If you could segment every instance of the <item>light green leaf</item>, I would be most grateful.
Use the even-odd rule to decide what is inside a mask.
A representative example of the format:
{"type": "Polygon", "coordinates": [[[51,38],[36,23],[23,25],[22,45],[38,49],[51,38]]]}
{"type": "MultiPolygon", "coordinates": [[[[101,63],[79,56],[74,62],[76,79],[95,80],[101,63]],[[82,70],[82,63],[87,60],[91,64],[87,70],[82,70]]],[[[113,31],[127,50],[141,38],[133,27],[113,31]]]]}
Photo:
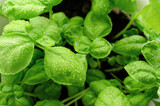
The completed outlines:
{"type": "Polygon", "coordinates": [[[114,5],[113,0],[94,0],[92,3],[92,9],[97,15],[101,14],[99,15],[105,15],[110,13],[114,7],[114,5]]]}
{"type": "Polygon", "coordinates": [[[78,16],[75,16],[70,19],[70,24],[75,25],[83,25],[84,23],[84,19],[82,17],[78,16]]]}
{"type": "Polygon", "coordinates": [[[0,73],[1,73],[5,75],[12,75],[17,73],[21,71],[28,66],[32,58],[34,50],[34,44],[32,40],[27,36],[21,35],[8,35],[4,36],[1,36],[0,39],[0,73]]]}
{"type": "Polygon", "coordinates": [[[64,104],[63,104],[58,100],[42,100],[44,101],[39,101],[33,106],[64,106],[64,104]]]}
{"type": "Polygon", "coordinates": [[[160,54],[160,48],[159,44],[158,44],[154,41],[150,42],[147,42],[143,47],[141,51],[143,55],[149,64],[153,66],[155,69],[159,67],[160,67],[160,57],[159,52],[160,54]]]}
{"type": "Polygon", "coordinates": [[[42,58],[41,61],[40,61],[31,67],[25,74],[24,78],[23,79],[23,83],[30,85],[33,85],[45,82],[45,81],[49,80],[49,79],[44,70],[44,63],[42,58]]]}
{"type": "Polygon", "coordinates": [[[28,32],[30,37],[43,46],[49,47],[50,46],[55,46],[53,45],[61,43],[61,39],[62,40],[60,35],[60,31],[57,25],[52,21],[44,17],[37,16],[39,17],[32,18],[31,17],[30,22],[33,27],[34,28],[27,28],[27,32],[28,32]]]}
{"type": "Polygon", "coordinates": [[[107,35],[111,32],[112,28],[112,23],[110,17],[107,15],[101,16],[100,14],[100,16],[95,14],[92,10],[91,12],[88,13],[85,19],[84,24],[84,35],[91,39],[92,40],[93,40],[99,37],[103,37],[107,35]]]}
{"type": "Polygon", "coordinates": [[[88,69],[87,72],[86,82],[89,84],[90,83],[93,81],[97,81],[100,80],[105,79],[105,75],[101,70],[95,69],[88,69]]]}
{"type": "Polygon", "coordinates": [[[145,9],[143,9],[141,14],[144,21],[149,27],[160,33],[160,28],[159,30],[160,24],[160,13],[159,15],[160,9],[159,11],[160,5],[159,7],[160,3],[159,0],[150,0],[150,4],[147,6],[143,8],[145,9]]]}
{"type": "Polygon", "coordinates": [[[125,96],[118,88],[111,86],[109,87],[107,87],[103,90],[101,92],[98,96],[97,100],[96,101],[95,106],[130,106],[130,104],[126,97],[125,96]]]}
{"type": "Polygon", "coordinates": [[[74,45],[73,45],[76,52],[84,54],[88,54],[90,52],[91,42],[88,38],[89,37],[84,36],[80,36],[76,38],[75,37],[74,45]]]}
{"type": "Polygon", "coordinates": [[[40,2],[37,0],[6,0],[6,1],[2,7],[2,11],[5,16],[10,18],[13,19],[11,18],[16,19],[22,19],[20,18],[28,19],[39,15],[43,13],[43,12],[46,7],[47,6],[45,6],[40,2]]]}
{"type": "Polygon", "coordinates": [[[122,39],[118,41],[117,41],[113,47],[113,51],[119,54],[126,55],[137,55],[141,54],[141,49],[146,41],[147,40],[143,37],[138,35],[132,35],[134,36],[127,37],[122,39]]]}
{"type": "Polygon", "coordinates": [[[59,27],[61,28],[63,25],[68,23],[69,21],[68,17],[62,12],[57,12],[59,13],[54,13],[52,16],[51,20],[53,20],[58,26],[59,27]]]}
{"type": "Polygon", "coordinates": [[[124,67],[125,69],[132,78],[137,81],[144,84],[148,85],[156,83],[157,79],[155,74],[155,70],[147,63],[144,61],[135,61],[137,62],[133,62],[129,64],[124,67]]]}
{"type": "Polygon", "coordinates": [[[144,84],[140,83],[132,78],[133,77],[129,76],[125,78],[123,82],[126,88],[131,91],[135,91],[138,92],[142,90],[148,88],[148,86],[144,84]],[[143,88],[144,89],[142,89],[142,88],[143,88]]]}
{"type": "Polygon", "coordinates": [[[109,82],[110,80],[111,85],[119,89],[120,90],[122,90],[122,86],[120,82],[118,80],[114,79],[110,79],[109,82]]]}
{"type": "Polygon", "coordinates": [[[52,47],[54,48],[49,47],[51,48],[46,48],[45,53],[45,58],[44,62],[45,66],[45,71],[50,78],[54,81],[60,84],[68,85],[79,86],[83,86],[86,78],[86,67],[76,56],[73,52],[68,49],[64,47],[52,47]]]}
{"type": "Polygon", "coordinates": [[[11,33],[16,32],[14,33],[27,34],[26,31],[25,27],[29,27],[30,25],[28,21],[20,20],[15,20],[17,21],[13,21],[9,23],[9,24],[5,26],[3,30],[3,34],[11,33]]]}
{"type": "Polygon", "coordinates": [[[57,5],[61,3],[63,0],[39,0],[40,2],[49,7],[52,7],[57,5]]]}
{"type": "Polygon", "coordinates": [[[94,58],[98,58],[98,59],[107,57],[110,53],[112,48],[111,45],[106,39],[102,38],[95,38],[97,39],[93,40],[91,48],[90,53],[94,58]]]}
{"type": "Polygon", "coordinates": [[[116,7],[117,7],[126,12],[130,14],[135,13],[137,10],[137,4],[136,0],[113,0],[116,7]]]}

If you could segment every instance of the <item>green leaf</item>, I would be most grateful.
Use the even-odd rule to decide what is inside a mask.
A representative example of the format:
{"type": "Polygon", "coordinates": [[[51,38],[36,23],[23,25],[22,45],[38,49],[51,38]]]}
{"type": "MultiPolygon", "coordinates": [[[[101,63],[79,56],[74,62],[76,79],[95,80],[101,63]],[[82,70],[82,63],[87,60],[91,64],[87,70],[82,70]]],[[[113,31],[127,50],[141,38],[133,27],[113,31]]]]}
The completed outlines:
{"type": "Polygon", "coordinates": [[[10,84],[14,85],[19,83],[22,77],[22,72],[19,72],[19,73],[12,75],[5,75],[1,74],[1,79],[2,83],[6,84],[10,84]]]}
{"type": "Polygon", "coordinates": [[[101,1],[97,0],[94,0],[92,3],[92,9],[97,15],[101,14],[99,15],[105,15],[110,13],[114,7],[114,4],[112,0],[99,0],[101,1]]]}
{"type": "Polygon", "coordinates": [[[54,13],[52,16],[51,20],[53,20],[58,26],[59,27],[61,28],[63,25],[68,23],[69,21],[68,17],[62,12],[57,12],[59,13],[54,13]]]}
{"type": "Polygon", "coordinates": [[[131,106],[148,106],[149,100],[150,102],[150,97],[147,97],[147,95],[142,93],[138,93],[138,95],[136,92],[135,94],[131,94],[127,95],[127,97],[131,104],[131,106]]]}
{"type": "Polygon", "coordinates": [[[110,80],[111,85],[119,89],[120,90],[122,90],[122,86],[120,82],[118,80],[114,79],[110,79],[109,82],[110,80]]]}
{"type": "Polygon", "coordinates": [[[94,58],[98,58],[98,59],[107,57],[110,53],[112,48],[111,45],[106,39],[102,38],[95,38],[97,39],[93,40],[92,45],[90,52],[90,53],[94,58]]]}
{"type": "Polygon", "coordinates": [[[68,96],[70,97],[75,95],[80,92],[84,89],[84,87],[80,87],[72,86],[67,86],[68,92],[68,96]]]}
{"type": "Polygon", "coordinates": [[[100,92],[104,89],[109,86],[111,86],[113,85],[109,82],[111,81],[105,80],[97,80],[99,81],[94,81],[89,84],[90,89],[98,96],[100,92]]]}
{"type": "Polygon", "coordinates": [[[87,72],[86,82],[89,84],[90,83],[93,81],[97,81],[100,80],[105,79],[105,75],[101,70],[95,69],[88,69],[87,72]]]}
{"type": "Polygon", "coordinates": [[[61,39],[60,32],[60,31],[57,25],[52,21],[44,17],[37,16],[39,17],[32,18],[31,17],[30,22],[33,27],[31,28],[29,28],[31,27],[27,28],[27,32],[28,32],[30,37],[38,43],[42,45],[43,46],[49,47],[51,46],[55,46],[53,45],[61,43],[62,37],[61,39]]]}
{"type": "Polygon", "coordinates": [[[156,69],[156,68],[160,67],[160,55],[159,57],[160,48],[159,44],[158,44],[154,41],[150,42],[147,42],[143,47],[141,51],[147,62],[151,65],[156,69]]]}
{"type": "Polygon", "coordinates": [[[143,7],[145,8],[143,9],[141,14],[144,21],[149,27],[160,33],[160,28],[159,30],[160,24],[160,16],[159,12],[160,12],[159,10],[160,6],[159,7],[160,3],[159,0],[150,0],[151,4],[146,6],[147,7],[143,7]]]}
{"type": "Polygon", "coordinates": [[[60,84],[68,85],[79,86],[83,86],[86,78],[86,67],[76,56],[73,52],[68,49],[64,47],[54,47],[52,48],[46,48],[45,53],[45,58],[44,62],[45,66],[45,71],[50,78],[54,81],[60,84]]]}
{"type": "Polygon", "coordinates": [[[88,38],[89,37],[84,36],[80,36],[76,38],[75,39],[74,45],[73,45],[76,52],[84,54],[88,54],[90,52],[91,42],[88,38]]]}
{"type": "Polygon", "coordinates": [[[31,106],[30,102],[29,101],[29,100],[24,97],[20,97],[22,98],[13,98],[8,101],[8,105],[11,106],[31,106]]]}
{"type": "Polygon", "coordinates": [[[28,19],[39,15],[42,14],[46,6],[45,6],[40,2],[37,0],[6,0],[6,1],[2,7],[2,11],[5,16],[10,18],[10,19],[14,18],[12,19],[22,19],[20,18],[28,19]]]}
{"type": "Polygon", "coordinates": [[[110,17],[107,15],[101,16],[100,14],[100,16],[95,14],[92,10],[91,12],[88,13],[85,19],[84,24],[84,35],[91,39],[92,40],[93,40],[99,37],[104,37],[110,33],[112,29],[112,23],[110,17]]]}
{"type": "Polygon", "coordinates": [[[14,33],[12,32],[23,34],[27,34],[25,27],[30,27],[30,25],[28,21],[20,20],[14,20],[16,21],[11,21],[9,24],[4,27],[3,31],[3,35],[9,33],[14,33]]]}
{"type": "Polygon", "coordinates": [[[0,73],[4,74],[5,75],[12,75],[17,73],[21,71],[28,66],[32,58],[34,50],[34,45],[33,41],[27,36],[21,35],[16,34],[18,35],[11,35],[1,36],[0,39],[0,73]]]}
{"type": "Polygon", "coordinates": [[[130,14],[135,13],[137,10],[137,4],[136,0],[113,0],[116,7],[117,7],[126,12],[130,14]]]}
{"type": "Polygon", "coordinates": [[[92,57],[91,56],[87,58],[89,66],[92,68],[96,68],[98,66],[98,62],[92,57]]]}
{"type": "Polygon", "coordinates": [[[87,91],[82,98],[82,103],[83,101],[84,106],[94,106],[95,104],[95,100],[96,102],[97,97],[94,92],[90,89],[88,90],[87,91]]]}
{"type": "Polygon", "coordinates": [[[109,87],[107,87],[103,90],[101,92],[98,96],[97,100],[96,101],[95,106],[130,106],[130,104],[126,97],[125,96],[118,88],[111,86],[109,87]]]}
{"type": "Polygon", "coordinates": [[[127,31],[123,33],[123,37],[128,37],[134,35],[139,35],[139,33],[138,29],[134,28],[133,28],[129,30],[127,30],[127,31]]]}
{"type": "Polygon", "coordinates": [[[57,5],[61,3],[63,0],[39,0],[40,2],[49,7],[52,7],[57,5]]]}
{"type": "Polygon", "coordinates": [[[148,88],[148,86],[144,84],[140,83],[132,78],[133,77],[129,76],[125,78],[123,82],[126,88],[131,91],[135,91],[138,92],[148,88]],[[142,90],[142,88],[143,88],[143,89],[142,90]]]}
{"type": "Polygon", "coordinates": [[[109,65],[114,66],[116,62],[116,57],[114,56],[110,57],[108,57],[108,61],[107,61],[109,65]]]}
{"type": "Polygon", "coordinates": [[[38,97],[40,100],[51,99],[58,99],[60,97],[61,93],[62,86],[50,80],[46,82],[41,84],[42,85],[37,86],[34,90],[34,92],[38,97]]]}
{"type": "Polygon", "coordinates": [[[63,104],[58,100],[42,100],[44,101],[39,101],[33,106],[64,106],[64,104],[63,104]]]}
{"type": "Polygon", "coordinates": [[[132,35],[134,36],[127,37],[122,39],[118,41],[116,41],[115,45],[113,47],[113,51],[119,54],[126,55],[137,55],[141,54],[141,49],[146,41],[147,40],[143,37],[138,35],[132,35]]]}
{"type": "Polygon", "coordinates": [[[70,24],[75,25],[80,25],[80,26],[84,24],[84,19],[82,17],[78,16],[75,16],[70,19],[70,24]]]}
{"type": "Polygon", "coordinates": [[[25,74],[25,75],[22,81],[23,81],[23,83],[30,85],[34,85],[45,82],[45,81],[49,80],[49,79],[45,72],[44,71],[44,64],[43,59],[40,59],[41,61],[32,66],[25,74]]]}
{"type": "Polygon", "coordinates": [[[155,83],[156,83],[157,79],[155,74],[155,70],[147,63],[144,61],[135,61],[137,62],[133,62],[129,64],[124,67],[125,69],[131,77],[135,80],[139,82],[147,85],[151,85],[155,83]]]}

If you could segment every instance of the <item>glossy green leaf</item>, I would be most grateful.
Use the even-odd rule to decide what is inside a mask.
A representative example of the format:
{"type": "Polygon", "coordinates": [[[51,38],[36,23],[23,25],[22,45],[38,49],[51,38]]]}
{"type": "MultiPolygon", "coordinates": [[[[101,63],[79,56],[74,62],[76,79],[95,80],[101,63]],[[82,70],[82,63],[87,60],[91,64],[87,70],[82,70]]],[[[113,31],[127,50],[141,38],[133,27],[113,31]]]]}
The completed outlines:
{"type": "Polygon", "coordinates": [[[36,0],[6,0],[6,1],[2,7],[2,11],[4,15],[12,19],[12,18],[15,19],[22,19],[20,18],[28,19],[39,15],[43,13],[43,12],[46,7],[46,6],[43,5],[40,1],[36,0]]]}
{"type": "Polygon", "coordinates": [[[63,104],[58,100],[42,100],[44,101],[39,101],[33,106],[64,106],[64,104],[63,104]]]}
{"type": "Polygon", "coordinates": [[[91,45],[91,41],[87,38],[89,37],[84,36],[80,36],[76,38],[75,39],[74,45],[73,45],[76,52],[84,54],[88,54],[90,51],[91,45]]]}
{"type": "Polygon", "coordinates": [[[21,71],[28,66],[32,58],[34,50],[34,44],[30,38],[27,37],[29,36],[19,35],[8,35],[6,36],[1,36],[0,39],[0,73],[4,74],[5,75],[12,75],[17,73],[21,71]]]}
{"type": "Polygon", "coordinates": [[[84,35],[91,39],[92,40],[93,40],[99,37],[104,37],[110,33],[112,29],[112,23],[110,17],[107,15],[101,16],[97,15],[92,11],[88,13],[85,19],[84,24],[84,35]]]}
{"type": "Polygon", "coordinates": [[[111,85],[119,89],[120,90],[122,90],[122,86],[120,82],[118,80],[114,79],[110,79],[109,82],[110,80],[111,85]]]}
{"type": "Polygon", "coordinates": [[[100,80],[105,79],[105,75],[101,70],[95,69],[88,69],[87,72],[86,82],[89,84],[90,83],[93,81],[97,81],[100,80]]]}
{"type": "Polygon", "coordinates": [[[54,82],[49,80],[49,81],[46,82],[41,84],[42,85],[37,86],[34,90],[34,92],[38,97],[40,100],[51,99],[58,99],[60,97],[61,93],[61,89],[62,89],[61,85],[58,84],[54,82]]]}
{"type": "Polygon", "coordinates": [[[2,83],[7,84],[14,84],[12,85],[18,84],[21,79],[23,74],[21,73],[23,72],[19,72],[19,73],[12,75],[5,75],[1,74],[1,79],[2,83]]]}
{"type": "Polygon", "coordinates": [[[113,47],[113,51],[119,54],[126,55],[137,55],[141,54],[141,49],[143,46],[145,42],[146,44],[146,39],[144,37],[137,35],[132,35],[134,36],[127,37],[122,39],[118,41],[116,41],[115,45],[113,47]]]}
{"type": "Polygon", "coordinates": [[[83,101],[84,106],[94,106],[96,101],[97,97],[94,92],[90,89],[88,90],[87,91],[82,98],[82,103],[83,101]]]}
{"type": "Polygon", "coordinates": [[[61,39],[62,40],[60,35],[60,31],[57,25],[52,21],[44,17],[43,17],[37,16],[39,17],[32,18],[31,17],[30,22],[33,27],[31,28],[27,28],[27,32],[28,32],[30,37],[37,42],[43,46],[49,47],[51,46],[55,46],[53,45],[61,43],[61,39]]]}
{"type": "Polygon", "coordinates": [[[117,7],[126,12],[131,14],[136,12],[137,10],[137,4],[136,0],[113,0],[114,3],[116,7],[117,7]]]}
{"type": "Polygon", "coordinates": [[[94,0],[92,3],[92,9],[97,15],[101,14],[99,15],[105,15],[110,13],[114,7],[114,5],[113,0],[94,0]]]}
{"type": "Polygon", "coordinates": [[[54,47],[52,48],[46,48],[45,53],[45,58],[44,62],[45,66],[45,71],[50,78],[54,81],[60,84],[68,85],[79,86],[83,86],[86,78],[86,67],[76,56],[73,52],[68,49],[64,47],[54,47]]]}
{"type": "Polygon", "coordinates": [[[104,90],[102,90],[100,94],[99,94],[95,104],[95,106],[130,106],[130,104],[126,97],[118,88],[112,86],[104,88],[104,90]]]}
{"type": "Polygon", "coordinates": [[[102,38],[95,38],[97,39],[93,40],[91,48],[90,53],[94,58],[98,58],[98,59],[107,57],[110,53],[112,48],[111,45],[106,39],[102,38]]]}
{"type": "Polygon", "coordinates": [[[63,25],[68,23],[69,21],[68,17],[62,12],[57,12],[59,13],[54,13],[52,16],[51,20],[53,20],[58,26],[59,27],[61,28],[63,25]]]}
{"type": "Polygon", "coordinates": [[[94,81],[89,84],[90,89],[98,96],[100,92],[104,89],[109,86],[111,86],[113,85],[109,82],[111,81],[105,80],[97,80],[99,81],[94,81]]]}
{"type": "Polygon", "coordinates": [[[20,20],[16,20],[9,23],[9,24],[5,26],[3,30],[3,34],[11,33],[15,32],[16,33],[27,34],[26,29],[24,28],[29,27],[30,27],[30,25],[28,21],[20,20]]]}
{"type": "Polygon", "coordinates": [[[139,82],[147,85],[154,84],[157,80],[155,73],[155,71],[149,64],[144,61],[135,61],[137,62],[133,62],[129,64],[124,67],[125,69],[131,77],[135,80],[139,82]]]}
{"type": "Polygon", "coordinates": [[[45,82],[45,81],[49,80],[49,78],[46,74],[44,70],[44,63],[42,58],[41,61],[36,63],[36,64],[31,67],[25,74],[24,78],[23,79],[23,83],[30,85],[33,85],[45,82]]]}

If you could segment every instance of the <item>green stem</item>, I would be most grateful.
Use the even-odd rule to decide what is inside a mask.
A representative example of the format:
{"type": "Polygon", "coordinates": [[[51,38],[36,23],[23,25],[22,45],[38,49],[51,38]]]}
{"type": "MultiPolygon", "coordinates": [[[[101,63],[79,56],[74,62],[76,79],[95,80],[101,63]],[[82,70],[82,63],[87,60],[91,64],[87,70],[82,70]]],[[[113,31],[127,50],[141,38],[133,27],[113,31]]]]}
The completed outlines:
{"type": "Polygon", "coordinates": [[[43,50],[44,50],[46,49],[42,46],[38,44],[36,44],[37,47],[43,50]]]}
{"type": "Polygon", "coordinates": [[[128,24],[127,24],[125,28],[113,37],[113,39],[116,39],[120,37],[132,24],[135,19],[140,15],[141,11],[139,13],[135,14],[128,24]]]}
{"type": "Polygon", "coordinates": [[[24,91],[24,95],[28,96],[37,97],[36,95],[31,93],[25,92],[24,91]]]}
{"type": "Polygon", "coordinates": [[[123,69],[123,67],[118,67],[118,68],[106,69],[105,72],[114,72],[119,71],[123,69]]]}
{"type": "Polygon", "coordinates": [[[82,98],[88,89],[85,89],[87,90],[83,90],[85,91],[79,96],[71,101],[64,106],[69,106],[75,102],[82,98]]]}
{"type": "Polygon", "coordinates": [[[53,18],[52,17],[53,11],[52,12],[52,7],[50,7],[49,12],[49,19],[53,18]]]}
{"type": "Polygon", "coordinates": [[[123,81],[117,77],[117,76],[110,72],[111,76],[118,80],[119,82],[123,84],[123,81]]]}
{"type": "Polygon", "coordinates": [[[67,102],[81,95],[88,90],[88,88],[78,93],[77,94],[67,98],[61,101],[63,103],[67,102]]]}
{"type": "Polygon", "coordinates": [[[75,105],[76,106],[78,106],[78,102],[76,100],[75,105]]]}

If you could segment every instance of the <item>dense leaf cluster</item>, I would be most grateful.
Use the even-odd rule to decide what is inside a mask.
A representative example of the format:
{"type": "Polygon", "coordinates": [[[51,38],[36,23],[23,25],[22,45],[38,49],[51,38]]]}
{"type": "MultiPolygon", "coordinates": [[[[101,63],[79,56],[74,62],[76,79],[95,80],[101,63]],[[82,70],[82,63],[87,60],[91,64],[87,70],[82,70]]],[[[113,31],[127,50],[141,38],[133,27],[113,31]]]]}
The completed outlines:
{"type": "Polygon", "coordinates": [[[10,22],[4,27],[2,35],[0,37],[0,76],[1,80],[0,85],[0,106],[49,106],[68,106],[74,103],[77,106],[77,102],[80,98],[84,106],[147,106],[150,100],[155,102],[156,106],[160,106],[160,103],[156,102],[152,99],[159,98],[160,94],[159,83],[160,85],[160,25],[160,0],[150,0],[141,6],[142,0],[92,0],[92,8],[84,20],[81,16],[76,16],[69,19],[63,12],[53,13],[52,8],[62,2],[62,0],[6,0],[2,6],[0,6],[0,15],[6,17],[10,22]],[[117,41],[111,42],[105,40],[112,30],[112,21],[108,14],[112,11],[116,6],[121,10],[132,16],[132,18],[128,25],[119,33],[112,38],[117,41]],[[123,81],[113,74],[117,71],[124,71],[123,67],[129,75],[128,75],[123,81]],[[62,91],[65,86],[68,90],[68,98],[63,100],[59,99],[63,94],[62,91]],[[114,68],[102,70],[102,62],[114,68]],[[137,28],[128,29],[134,20],[137,28]],[[39,16],[44,13],[49,13],[49,18],[41,16],[39,16]],[[113,79],[108,78],[107,74],[112,75],[113,79]],[[143,32],[144,36],[139,34],[140,31],[143,32]],[[122,35],[121,39],[117,39],[122,35]],[[72,48],[67,48],[71,46],[72,48]]]}

